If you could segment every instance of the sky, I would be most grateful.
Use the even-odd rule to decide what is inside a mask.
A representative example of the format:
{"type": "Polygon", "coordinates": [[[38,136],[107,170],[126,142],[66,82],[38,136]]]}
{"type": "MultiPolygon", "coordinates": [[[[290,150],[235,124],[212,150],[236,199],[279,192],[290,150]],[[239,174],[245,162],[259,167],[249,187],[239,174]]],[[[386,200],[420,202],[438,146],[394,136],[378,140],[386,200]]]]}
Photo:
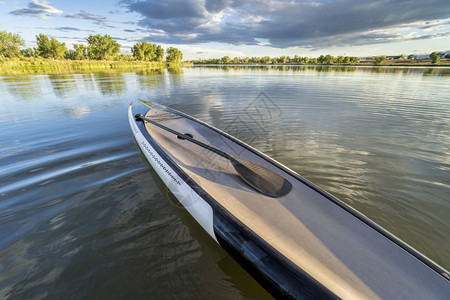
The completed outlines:
{"type": "Polygon", "coordinates": [[[64,42],[70,48],[76,43],[86,43],[87,36],[97,34],[109,34],[120,43],[122,53],[131,53],[131,47],[138,41],[146,41],[168,47],[177,47],[184,53],[184,59],[217,58],[225,56],[236,57],[295,55],[313,57],[327,54],[357,56],[426,54],[435,51],[450,51],[450,0],[315,0],[310,1],[284,0],[110,0],[83,0],[71,1],[53,0],[43,1],[39,0],[9,1],[0,0],[0,29],[20,34],[29,48],[36,45],[35,35],[42,33],[64,42]]]}

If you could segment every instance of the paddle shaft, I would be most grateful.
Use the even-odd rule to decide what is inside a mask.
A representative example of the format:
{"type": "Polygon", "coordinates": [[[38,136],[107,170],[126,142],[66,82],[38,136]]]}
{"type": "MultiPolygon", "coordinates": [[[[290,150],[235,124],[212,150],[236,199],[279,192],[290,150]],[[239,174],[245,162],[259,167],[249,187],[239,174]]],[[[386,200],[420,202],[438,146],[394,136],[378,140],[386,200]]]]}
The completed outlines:
{"type": "Polygon", "coordinates": [[[257,191],[268,196],[276,198],[282,197],[289,193],[292,188],[292,186],[290,182],[281,176],[266,168],[256,163],[235,157],[224,152],[218,149],[203,143],[193,138],[187,134],[183,134],[152,120],[145,117],[141,114],[137,114],[135,117],[136,121],[148,122],[183,139],[187,140],[197,145],[215,153],[229,160],[238,174],[246,183],[257,191]]]}
{"type": "Polygon", "coordinates": [[[141,114],[138,114],[134,117],[137,119],[148,122],[169,132],[174,134],[195,144],[213,152],[225,158],[230,159],[230,156],[226,153],[218,149],[203,143],[189,136],[176,131],[159,123],[145,117],[141,114]]]}

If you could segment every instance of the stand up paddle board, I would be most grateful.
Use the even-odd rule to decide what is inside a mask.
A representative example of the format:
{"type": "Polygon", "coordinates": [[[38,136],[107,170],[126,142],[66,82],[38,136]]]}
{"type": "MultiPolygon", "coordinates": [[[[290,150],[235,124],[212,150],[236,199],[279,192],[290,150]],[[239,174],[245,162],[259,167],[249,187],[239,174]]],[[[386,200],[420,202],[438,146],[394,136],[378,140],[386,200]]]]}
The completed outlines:
{"type": "Polygon", "coordinates": [[[133,105],[129,106],[128,117],[135,139],[143,154],[162,180],[185,208],[214,240],[219,244],[265,288],[277,298],[346,299],[450,299],[450,277],[448,272],[349,206],[314,185],[296,173],[248,145],[225,133],[188,115],[161,105],[151,104],[148,111],[134,111],[133,105]]]}

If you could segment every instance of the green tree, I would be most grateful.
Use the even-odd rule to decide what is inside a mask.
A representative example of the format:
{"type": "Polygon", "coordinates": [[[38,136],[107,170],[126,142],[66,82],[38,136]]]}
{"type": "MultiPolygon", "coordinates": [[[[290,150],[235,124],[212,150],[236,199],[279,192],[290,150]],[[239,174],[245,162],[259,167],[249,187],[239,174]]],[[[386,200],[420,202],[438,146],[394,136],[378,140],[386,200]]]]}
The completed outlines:
{"type": "Polygon", "coordinates": [[[50,48],[50,41],[47,35],[41,34],[40,34],[36,36],[37,44],[36,55],[39,56],[46,58],[50,57],[49,56],[50,48]]]}
{"type": "Polygon", "coordinates": [[[221,58],[221,63],[227,64],[231,63],[231,58],[229,56],[225,56],[221,58]]]}
{"type": "Polygon", "coordinates": [[[67,48],[64,42],[58,42],[55,38],[49,39],[47,35],[41,34],[40,34],[36,36],[37,42],[37,50],[36,48],[37,55],[46,58],[63,59],[67,51],[67,48]]]}
{"type": "Polygon", "coordinates": [[[110,59],[114,58],[120,51],[120,46],[111,36],[107,35],[102,36],[100,34],[96,35],[90,35],[87,39],[88,44],[87,49],[89,58],[97,60],[110,59]]]}
{"type": "Polygon", "coordinates": [[[64,58],[65,56],[65,59],[75,60],[75,51],[72,49],[68,49],[66,52],[64,58]]]}
{"type": "Polygon", "coordinates": [[[357,57],[351,57],[349,58],[350,64],[355,64],[359,62],[359,58],[357,57]]]}
{"type": "MultiPolygon", "coordinates": [[[[156,45],[155,51],[156,53],[156,61],[161,62],[164,60],[164,50],[161,45],[156,45]]],[[[180,50],[181,57],[180,58],[180,62],[182,59],[182,54],[180,50]]]]}
{"type": "Polygon", "coordinates": [[[319,64],[318,58],[308,58],[309,65],[310,64],[314,64],[312,65],[316,64],[319,64]]]}
{"type": "Polygon", "coordinates": [[[183,55],[182,52],[178,49],[173,47],[169,47],[167,50],[166,61],[170,63],[181,63],[183,55]]]}
{"type": "Polygon", "coordinates": [[[131,61],[133,60],[133,56],[132,56],[125,54],[119,54],[116,58],[116,60],[121,61],[131,61]]]}
{"type": "Polygon", "coordinates": [[[20,51],[20,55],[24,56],[25,57],[35,57],[35,49],[33,48],[27,48],[25,49],[21,49],[20,51]]]}
{"type": "Polygon", "coordinates": [[[53,37],[50,41],[50,52],[52,57],[56,59],[63,59],[66,52],[67,52],[67,48],[64,42],[59,42],[55,39],[53,37]]]}
{"type": "Polygon", "coordinates": [[[383,63],[386,59],[386,57],[384,56],[376,56],[375,58],[374,56],[374,61],[375,65],[379,65],[383,63]]]}
{"type": "Polygon", "coordinates": [[[430,54],[431,62],[434,64],[439,64],[441,56],[440,58],[440,55],[437,53],[439,52],[433,52],[430,54]]]}
{"type": "Polygon", "coordinates": [[[133,57],[138,60],[145,61],[161,61],[163,60],[164,50],[161,46],[143,41],[144,42],[139,42],[135,44],[132,48],[133,57]]]}
{"type": "Polygon", "coordinates": [[[74,59],[77,60],[82,60],[87,58],[87,53],[88,51],[86,46],[82,44],[75,44],[73,45],[75,53],[74,54],[74,59]]]}
{"type": "Polygon", "coordinates": [[[328,65],[332,65],[333,64],[335,60],[333,56],[329,55],[326,55],[324,59],[324,64],[328,65]]]}
{"type": "Polygon", "coordinates": [[[410,56],[409,54],[407,58],[410,59],[415,59],[416,58],[414,54],[410,54],[410,56]]]}
{"type": "Polygon", "coordinates": [[[280,64],[287,64],[290,60],[290,58],[286,56],[281,56],[276,58],[275,57],[272,61],[275,63],[280,64]]]}
{"type": "Polygon", "coordinates": [[[265,56],[260,59],[260,63],[264,64],[268,64],[272,63],[272,61],[270,57],[269,56],[265,56]]]}
{"type": "Polygon", "coordinates": [[[19,56],[19,47],[25,45],[24,40],[17,34],[10,33],[4,30],[5,31],[0,31],[0,57],[15,57],[19,56]]]}
{"type": "Polygon", "coordinates": [[[325,56],[324,55],[320,55],[317,59],[317,63],[320,64],[324,64],[325,60],[325,56]]]}
{"type": "Polygon", "coordinates": [[[339,65],[343,63],[344,63],[345,58],[343,57],[345,56],[337,56],[335,60],[335,62],[339,65]]]}

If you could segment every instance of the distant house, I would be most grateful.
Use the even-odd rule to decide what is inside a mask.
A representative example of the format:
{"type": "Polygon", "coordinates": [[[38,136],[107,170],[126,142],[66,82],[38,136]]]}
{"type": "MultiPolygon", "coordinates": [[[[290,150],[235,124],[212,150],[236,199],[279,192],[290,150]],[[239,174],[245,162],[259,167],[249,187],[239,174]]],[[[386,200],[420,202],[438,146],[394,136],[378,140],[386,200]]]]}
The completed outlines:
{"type": "Polygon", "coordinates": [[[404,57],[402,56],[386,56],[386,60],[397,60],[404,59],[404,57]]]}

